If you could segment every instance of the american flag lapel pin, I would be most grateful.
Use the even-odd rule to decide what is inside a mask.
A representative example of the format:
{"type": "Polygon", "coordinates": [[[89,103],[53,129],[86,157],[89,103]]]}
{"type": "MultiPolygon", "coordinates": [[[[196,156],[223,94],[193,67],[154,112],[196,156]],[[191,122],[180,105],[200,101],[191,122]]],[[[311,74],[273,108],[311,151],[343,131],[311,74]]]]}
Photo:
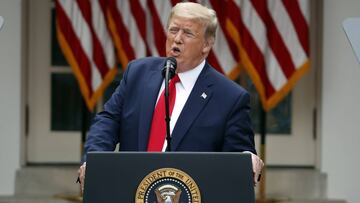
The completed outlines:
{"type": "Polygon", "coordinates": [[[206,99],[207,95],[204,91],[201,95],[202,98],[205,99],[206,99]]]}

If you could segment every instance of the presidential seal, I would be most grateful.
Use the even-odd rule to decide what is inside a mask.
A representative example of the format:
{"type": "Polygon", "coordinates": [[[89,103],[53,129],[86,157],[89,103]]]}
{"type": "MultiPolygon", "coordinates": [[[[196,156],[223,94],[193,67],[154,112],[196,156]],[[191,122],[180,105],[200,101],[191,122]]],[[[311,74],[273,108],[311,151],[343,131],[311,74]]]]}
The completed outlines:
{"type": "Polygon", "coordinates": [[[137,189],[135,197],[135,203],[201,203],[201,198],[200,191],[196,183],[189,175],[182,171],[177,169],[171,168],[164,168],[153,171],[149,174],[142,180],[137,189]]]}

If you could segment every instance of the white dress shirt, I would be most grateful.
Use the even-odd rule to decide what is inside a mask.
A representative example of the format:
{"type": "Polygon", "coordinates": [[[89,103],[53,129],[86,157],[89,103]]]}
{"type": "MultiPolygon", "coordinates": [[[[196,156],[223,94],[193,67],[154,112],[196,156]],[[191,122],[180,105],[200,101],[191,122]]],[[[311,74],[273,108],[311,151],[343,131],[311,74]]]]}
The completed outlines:
{"type": "MultiPolygon", "coordinates": [[[[179,73],[178,72],[179,79],[180,77],[180,82],[176,83],[176,98],[172,114],[171,113],[170,128],[170,134],[171,134],[183,108],[196,82],[198,77],[200,74],[205,65],[205,60],[203,60],[200,64],[193,69],[190,70],[185,72],[179,73]]],[[[161,94],[165,87],[165,80],[164,80],[161,87],[159,91],[157,100],[159,100],[161,94]]],[[[164,152],[166,150],[167,144],[166,140],[165,139],[162,151],[164,152]]]]}

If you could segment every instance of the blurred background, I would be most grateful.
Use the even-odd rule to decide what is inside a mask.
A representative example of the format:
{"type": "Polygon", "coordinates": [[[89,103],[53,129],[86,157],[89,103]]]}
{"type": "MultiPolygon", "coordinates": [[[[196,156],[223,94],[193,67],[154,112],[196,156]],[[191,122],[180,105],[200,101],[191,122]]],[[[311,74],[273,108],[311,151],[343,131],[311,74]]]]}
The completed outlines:
{"type": "MultiPolygon", "coordinates": [[[[356,154],[360,154],[360,91],[360,66],[342,28],[342,22],[348,17],[360,17],[360,0],[321,0],[215,1],[202,1],[218,12],[220,25],[214,50],[209,57],[209,62],[217,69],[247,89],[251,95],[252,116],[258,152],[261,145],[261,132],[266,132],[266,144],[265,149],[267,170],[266,193],[269,197],[285,197],[291,201],[327,202],[345,202],[354,203],[360,200],[358,189],[360,164],[356,154]],[[264,111],[266,116],[266,126],[264,130],[264,111]],[[265,2],[266,10],[260,5],[265,2]],[[262,27],[255,23],[261,21],[262,27]],[[253,39],[246,42],[248,36],[253,39]]],[[[155,39],[165,39],[164,30],[155,30],[156,16],[152,14],[157,11],[160,25],[166,25],[167,12],[176,1],[155,0],[81,1],[93,5],[90,17],[101,19],[84,28],[75,14],[74,0],[0,0],[0,14],[5,21],[0,33],[0,148],[0,202],[57,202],[52,197],[57,194],[72,194],[79,191],[75,182],[82,151],[82,132],[86,131],[94,114],[99,111],[120,82],[126,63],[132,59],[151,55],[163,56],[162,42],[155,39]],[[90,40],[91,53],[101,50],[106,66],[102,67],[95,65],[91,76],[85,74],[83,67],[88,62],[79,57],[79,47],[87,43],[86,29],[99,37],[100,49],[90,40]],[[112,4],[116,6],[108,9],[109,16],[97,16],[96,10],[112,4]],[[144,35],[141,20],[148,26],[144,35]]],[[[88,54],[86,45],[83,51],[88,54]]]]}

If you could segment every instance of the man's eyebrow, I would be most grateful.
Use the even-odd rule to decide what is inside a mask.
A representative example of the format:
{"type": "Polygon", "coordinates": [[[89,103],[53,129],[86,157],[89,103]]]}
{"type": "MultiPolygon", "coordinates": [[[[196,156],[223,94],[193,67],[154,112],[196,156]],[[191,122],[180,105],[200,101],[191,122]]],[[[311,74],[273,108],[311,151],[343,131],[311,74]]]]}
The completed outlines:
{"type": "Polygon", "coordinates": [[[190,33],[194,32],[192,30],[188,28],[184,28],[183,30],[187,32],[192,32],[190,33]]]}

